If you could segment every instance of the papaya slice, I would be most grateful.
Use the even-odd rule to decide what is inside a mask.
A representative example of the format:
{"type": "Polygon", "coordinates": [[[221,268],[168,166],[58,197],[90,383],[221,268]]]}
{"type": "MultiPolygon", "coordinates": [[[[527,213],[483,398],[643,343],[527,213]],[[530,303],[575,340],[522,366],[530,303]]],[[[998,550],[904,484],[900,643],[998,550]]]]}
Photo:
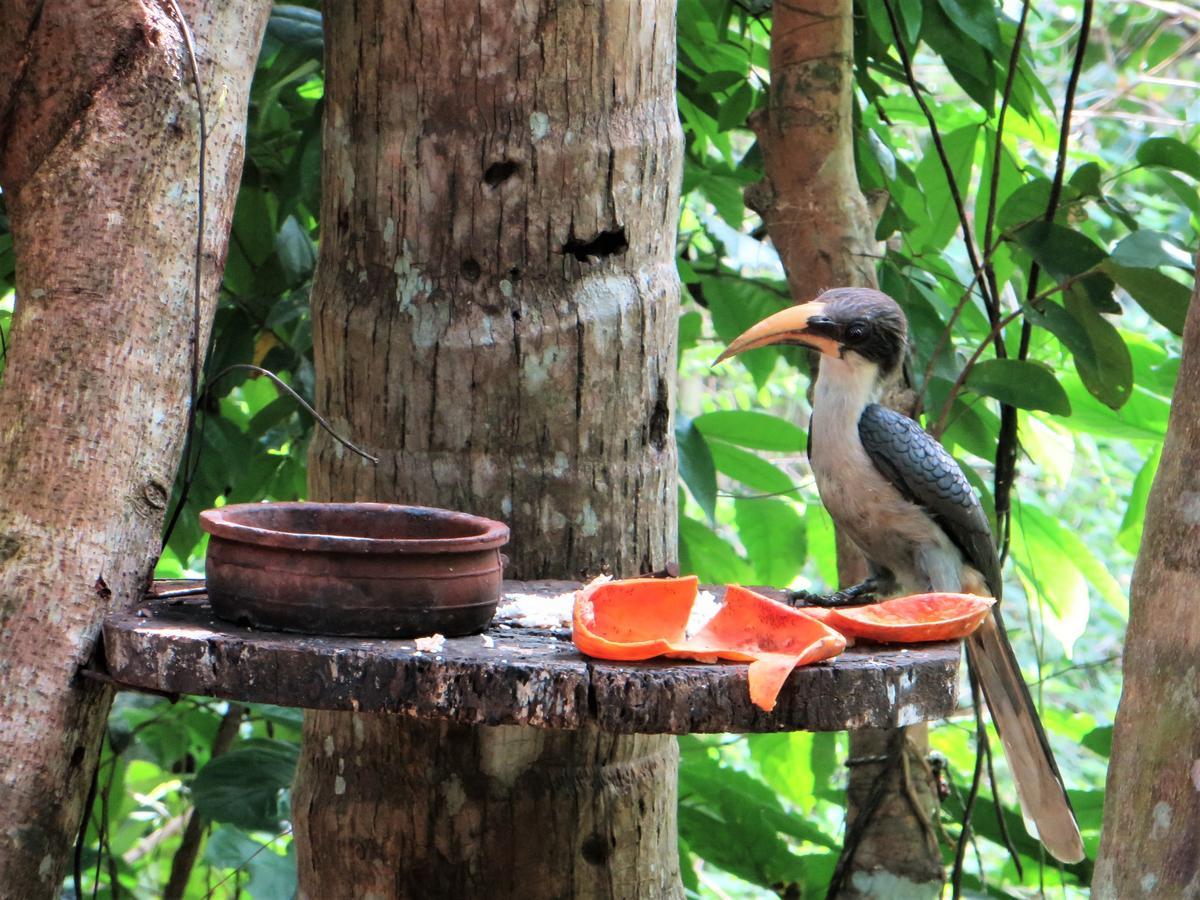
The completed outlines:
{"type": "Polygon", "coordinates": [[[986,618],[995,602],[994,598],[955,593],[928,593],[902,597],[858,607],[828,609],[828,624],[845,635],[885,643],[904,643],[942,641],[964,638],[976,630],[986,618]]]}
{"type": "Polygon", "coordinates": [[[572,640],[582,653],[596,658],[621,661],[645,660],[665,654],[674,643],[683,642],[690,612],[697,594],[698,580],[694,575],[680,578],[652,578],[594,582],[577,591],[573,611],[572,640]]]}
{"type": "Polygon", "coordinates": [[[722,607],[705,626],[684,644],[673,646],[666,656],[712,661],[718,658],[750,662],[748,674],[751,701],[765,711],[771,711],[776,704],[777,696],[791,671],[798,666],[810,664],[837,656],[845,649],[846,641],[844,636],[808,615],[739,586],[733,585],[727,587],[722,607]]]}
{"type": "Polygon", "coordinates": [[[693,638],[686,639],[686,626],[698,590],[696,577],[672,579],[635,579],[591,584],[577,592],[573,613],[573,642],[587,656],[614,661],[638,661],[660,656],[692,659],[711,663],[721,659],[750,663],[748,675],[751,701],[767,712],[774,708],[779,690],[794,667],[834,657],[845,648],[845,637],[815,619],[739,586],[727,587],[723,606],[693,638]]]}

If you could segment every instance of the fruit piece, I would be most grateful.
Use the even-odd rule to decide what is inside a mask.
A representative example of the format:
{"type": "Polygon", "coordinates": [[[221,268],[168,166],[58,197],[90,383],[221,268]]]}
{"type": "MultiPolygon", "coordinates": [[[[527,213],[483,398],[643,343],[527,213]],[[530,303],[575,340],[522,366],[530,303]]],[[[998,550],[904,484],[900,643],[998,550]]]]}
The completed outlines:
{"type": "Polygon", "coordinates": [[[793,607],[797,611],[827,625],[830,625],[831,610],[827,608],[818,606],[802,606],[798,607],[793,607]]]}
{"type": "Polygon", "coordinates": [[[696,577],[674,579],[639,579],[593,583],[577,592],[573,612],[573,642],[582,653],[596,658],[619,661],[639,661],[662,655],[712,663],[720,659],[750,663],[748,674],[751,701],[767,712],[774,708],[778,692],[794,667],[837,656],[847,644],[842,635],[810,616],[738,586],[728,586],[722,607],[692,639],[686,639],[685,630],[697,592],[696,577]]]}
{"type": "Polygon", "coordinates": [[[723,606],[705,626],[686,643],[673,646],[667,656],[713,661],[718,658],[751,662],[748,673],[751,701],[767,712],[774,708],[778,692],[794,667],[832,658],[842,652],[846,643],[843,636],[810,616],[738,586],[729,586],[726,591],[723,606]]]}
{"type": "Polygon", "coordinates": [[[584,654],[598,658],[622,661],[646,660],[669,651],[672,642],[682,642],[690,611],[697,593],[698,579],[694,576],[675,579],[665,578],[634,579],[591,583],[577,592],[574,604],[572,638],[577,648],[584,654]]]}
{"type": "Polygon", "coordinates": [[[995,602],[993,598],[967,594],[945,593],[929,593],[902,597],[866,606],[829,609],[828,625],[847,635],[885,643],[929,642],[960,639],[972,633],[984,620],[995,602]]]}

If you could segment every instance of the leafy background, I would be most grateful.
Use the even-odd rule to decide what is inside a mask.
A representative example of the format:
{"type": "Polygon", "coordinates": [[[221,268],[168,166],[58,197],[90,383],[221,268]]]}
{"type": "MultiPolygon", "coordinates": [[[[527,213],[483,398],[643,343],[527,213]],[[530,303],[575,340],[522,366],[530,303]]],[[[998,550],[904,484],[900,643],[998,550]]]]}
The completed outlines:
{"type": "MultiPolygon", "coordinates": [[[[855,17],[855,152],[861,185],[879,211],[879,281],[907,310],[913,331],[912,370],[928,427],[937,429],[991,509],[1003,402],[1014,408],[1022,436],[1007,539],[1006,615],[1080,815],[1090,859],[1076,866],[1058,867],[1026,836],[1003,770],[999,799],[983,789],[963,886],[968,894],[1020,897],[1042,890],[1085,896],[1096,850],[1131,570],[1170,406],[1200,220],[1200,126],[1200,14],[1183,5],[1148,1],[1105,5],[1098,12],[1082,62],[1061,203],[1046,222],[1063,100],[1084,13],[1081,1],[1030,6],[1002,129],[1000,115],[1022,4],[989,0],[890,0],[914,75],[907,79],[885,4],[861,0],[855,17]],[[999,332],[1008,358],[998,360],[950,191],[952,177],[1009,323],[999,332]],[[999,842],[1000,815],[1015,838],[1023,875],[999,842]],[[931,110],[945,153],[937,153],[913,86],[931,110]]],[[[835,583],[832,525],[820,506],[804,458],[808,376],[803,359],[768,347],[714,373],[707,366],[727,339],[788,301],[779,261],[741,191],[762,177],[761,159],[745,119],[765,102],[771,17],[764,0],[681,0],[678,20],[679,102],[687,149],[678,259],[682,282],[677,430],[681,455],[681,564],[710,581],[818,587],[835,583]]],[[[85,896],[162,897],[194,807],[203,818],[205,841],[181,896],[287,898],[295,891],[286,797],[300,732],[296,710],[120,694],[111,717],[91,815],[74,864],[85,896]]],[[[311,401],[313,376],[308,301],[318,233],[322,42],[319,13],[302,5],[274,8],[252,89],[247,152],[208,373],[242,362],[266,366],[311,401]]],[[[688,891],[703,897],[819,896],[829,881],[844,825],[845,735],[800,734],[681,738],[680,845],[688,891]]],[[[158,575],[177,578],[202,571],[204,543],[195,523],[198,510],[222,503],[303,497],[310,418],[265,379],[240,374],[224,378],[204,402],[199,461],[186,508],[164,549],[158,575]]],[[[974,722],[967,708],[931,730],[932,747],[945,759],[950,791],[940,817],[953,840],[974,762],[974,722]]],[[[0,206],[0,334],[6,350],[13,300],[11,242],[0,206]]]]}

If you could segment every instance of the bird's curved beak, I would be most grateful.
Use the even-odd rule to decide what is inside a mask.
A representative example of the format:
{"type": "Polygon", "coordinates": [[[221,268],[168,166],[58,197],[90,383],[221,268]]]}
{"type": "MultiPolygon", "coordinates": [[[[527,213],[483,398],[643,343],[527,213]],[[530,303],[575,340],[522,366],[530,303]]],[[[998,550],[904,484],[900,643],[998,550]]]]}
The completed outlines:
{"type": "Polygon", "coordinates": [[[817,350],[826,355],[836,356],[840,354],[840,326],[826,315],[826,305],[819,301],[811,301],[775,313],[754,325],[730,343],[712,365],[717,364],[730,357],[755,348],[781,343],[802,344],[817,350]]]}

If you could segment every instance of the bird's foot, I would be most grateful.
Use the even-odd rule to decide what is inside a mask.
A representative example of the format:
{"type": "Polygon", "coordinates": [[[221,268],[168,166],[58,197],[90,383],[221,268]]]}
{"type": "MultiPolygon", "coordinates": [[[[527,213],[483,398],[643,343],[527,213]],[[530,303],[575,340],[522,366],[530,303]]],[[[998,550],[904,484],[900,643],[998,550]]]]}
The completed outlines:
{"type": "Polygon", "coordinates": [[[876,599],[877,584],[872,580],[868,580],[845,589],[828,594],[816,594],[801,590],[788,592],[789,605],[796,606],[842,607],[869,604],[876,599]]]}

